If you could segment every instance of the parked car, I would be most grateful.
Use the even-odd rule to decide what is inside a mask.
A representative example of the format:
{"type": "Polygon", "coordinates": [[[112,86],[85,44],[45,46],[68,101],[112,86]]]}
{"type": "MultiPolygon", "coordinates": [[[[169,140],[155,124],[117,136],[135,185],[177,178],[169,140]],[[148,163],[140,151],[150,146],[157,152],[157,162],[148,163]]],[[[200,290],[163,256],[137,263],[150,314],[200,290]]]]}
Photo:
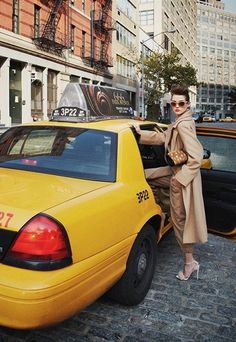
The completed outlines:
{"type": "Polygon", "coordinates": [[[206,151],[209,151],[212,167],[207,169],[201,169],[203,186],[203,191],[206,213],[208,227],[209,231],[225,236],[229,237],[236,240],[236,152],[236,125],[232,124],[231,128],[209,127],[197,126],[197,131],[198,137],[206,151]]]}
{"type": "Polygon", "coordinates": [[[201,121],[206,122],[215,122],[215,120],[216,122],[215,117],[207,115],[208,116],[203,116],[203,120],[201,121]]]}
{"type": "Polygon", "coordinates": [[[224,117],[226,118],[222,118],[218,121],[223,122],[234,122],[235,121],[232,117],[228,116],[224,117]]]}
{"type": "MultiPolygon", "coordinates": [[[[170,221],[163,222],[161,208],[155,201],[152,191],[145,178],[143,163],[133,127],[134,118],[113,118],[105,115],[91,116],[79,105],[68,106],[76,97],[80,88],[76,88],[76,94],[72,92],[66,106],[59,106],[49,121],[40,121],[11,128],[0,136],[0,175],[1,197],[0,256],[0,285],[1,289],[0,304],[0,325],[23,329],[40,327],[57,323],[72,315],[85,307],[109,290],[108,297],[127,305],[134,305],[143,300],[151,284],[156,261],[156,244],[171,227],[170,221]]],[[[118,104],[117,110],[121,111],[124,98],[114,92],[114,103],[118,104]]],[[[161,131],[159,126],[153,122],[152,127],[161,131]]]]}

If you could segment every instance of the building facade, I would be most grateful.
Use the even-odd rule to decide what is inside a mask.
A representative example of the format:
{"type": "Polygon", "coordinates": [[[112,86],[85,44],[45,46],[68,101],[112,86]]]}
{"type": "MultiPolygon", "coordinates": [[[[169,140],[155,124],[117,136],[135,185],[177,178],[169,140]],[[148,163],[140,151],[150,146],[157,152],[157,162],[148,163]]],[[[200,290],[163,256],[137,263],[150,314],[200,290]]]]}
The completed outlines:
{"type": "MultiPolygon", "coordinates": [[[[170,52],[175,47],[179,52],[181,56],[181,62],[184,66],[188,62],[195,68],[197,68],[197,33],[196,29],[197,23],[197,5],[196,0],[177,0],[173,1],[167,0],[139,0],[140,26],[157,42],[159,46],[170,52]],[[175,33],[169,33],[175,29],[175,33]]],[[[190,87],[190,96],[193,109],[196,107],[196,87],[190,87]]],[[[167,95],[163,101],[164,106],[168,105],[169,98],[167,95]]]]}
{"type": "Polygon", "coordinates": [[[136,66],[139,59],[140,53],[138,48],[139,44],[139,29],[138,20],[139,16],[138,5],[138,0],[113,0],[113,19],[115,23],[115,29],[113,33],[112,47],[113,55],[113,67],[111,71],[113,75],[113,86],[127,90],[130,95],[131,104],[134,109],[137,109],[138,105],[139,79],[136,66]]]}
{"type": "Polygon", "coordinates": [[[236,86],[236,14],[224,11],[224,2],[213,0],[204,1],[202,0],[198,2],[198,44],[199,78],[200,86],[198,87],[197,104],[197,111],[204,113],[207,112],[216,114],[216,118],[224,117],[233,114],[229,101],[229,94],[236,86]]]}
{"type": "Polygon", "coordinates": [[[195,68],[196,64],[196,50],[197,34],[196,30],[197,20],[197,7],[196,0],[184,0],[186,1],[178,0],[174,1],[164,0],[140,0],[140,5],[139,9],[140,13],[140,26],[151,36],[156,36],[155,40],[168,51],[171,51],[171,48],[176,47],[181,54],[183,63],[187,62],[191,63],[195,68]],[[172,30],[176,29],[175,35],[167,32],[172,30]]]}
{"type": "Polygon", "coordinates": [[[0,102],[0,123],[6,126],[31,121],[35,117],[46,119],[55,107],[66,85],[70,82],[79,82],[112,85],[112,75],[110,71],[112,65],[112,31],[113,27],[112,12],[112,0],[83,0],[3,0],[0,7],[0,87],[1,91],[0,102]]]}

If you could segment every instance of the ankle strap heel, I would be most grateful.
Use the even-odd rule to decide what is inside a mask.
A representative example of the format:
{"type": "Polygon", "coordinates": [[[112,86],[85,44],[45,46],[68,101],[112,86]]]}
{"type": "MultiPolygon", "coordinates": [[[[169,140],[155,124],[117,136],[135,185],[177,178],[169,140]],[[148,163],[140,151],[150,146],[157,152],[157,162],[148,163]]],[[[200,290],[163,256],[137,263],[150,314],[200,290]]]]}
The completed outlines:
{"type": "Polygon", "coordinates": [[[188,271],[186,275],[185,269],[184,272],[182,271],[179,272],[177,276],[176,274],[176,278],[182,281],[187,281],[196,270],[197,281],[199,278],[199,274],[200,264],[196,261],[195,260],[189,263],[184,264],[187,265],[192,265],[192,268],[191,266],[189,273],[188,271]]]}

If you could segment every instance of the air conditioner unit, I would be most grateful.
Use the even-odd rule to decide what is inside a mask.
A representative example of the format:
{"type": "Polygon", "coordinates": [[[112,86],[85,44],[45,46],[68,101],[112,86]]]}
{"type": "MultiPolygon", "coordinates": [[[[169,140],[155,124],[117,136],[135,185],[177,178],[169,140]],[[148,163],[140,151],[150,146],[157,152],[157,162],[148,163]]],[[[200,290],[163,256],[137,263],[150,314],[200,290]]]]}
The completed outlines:
{"type": "Polygon", "coordinates": [[[34,71],[32,71],[31,74],[31,82],[38,81],[38,82],[42,82],[42,72],[34,71]]]}

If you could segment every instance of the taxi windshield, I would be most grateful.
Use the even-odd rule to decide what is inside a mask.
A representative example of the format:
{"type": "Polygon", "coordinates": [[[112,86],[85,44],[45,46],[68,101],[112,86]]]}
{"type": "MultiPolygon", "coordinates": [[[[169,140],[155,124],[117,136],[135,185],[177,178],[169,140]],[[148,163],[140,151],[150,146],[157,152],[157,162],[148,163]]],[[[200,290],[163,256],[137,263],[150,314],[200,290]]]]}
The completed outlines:
{"type": "Polygon", "coordinates": [[[0,139],[0,167],[44,173],[77,178],[101,181],[115,181],[116,175],[117,134],[116,133],[99,130],[65,127],[37,126],[22,126],[20,127],[13,127],[3,134],[0,139]]]}

